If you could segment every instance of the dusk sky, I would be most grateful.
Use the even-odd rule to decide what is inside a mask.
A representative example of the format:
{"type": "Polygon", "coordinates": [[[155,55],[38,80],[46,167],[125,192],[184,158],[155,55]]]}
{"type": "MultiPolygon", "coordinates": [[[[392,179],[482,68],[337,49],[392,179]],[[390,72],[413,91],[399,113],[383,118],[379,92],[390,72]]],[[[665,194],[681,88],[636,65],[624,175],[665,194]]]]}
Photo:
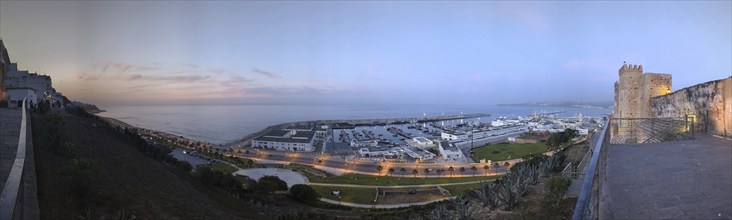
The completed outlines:
{"type": "Polygon", "coordinates": [[[673,1],[551,2],[390,2],[386,1],[362,2],[176,2],[170,1],[148,2],[15,2],[1,1],[0,6],[0,35],[9,51],[11,60],[22,68],[52,75],[54,87],[71,99],[105,105],[207,103],[289,103],[344,104],[355,103],[394,104],[490,104],[538,101],[612,101],[614,81],[623,62],[643,65],[646,72],[673,73],[673,90],[732,75],[732,1],[694,2],[673,1]]]}

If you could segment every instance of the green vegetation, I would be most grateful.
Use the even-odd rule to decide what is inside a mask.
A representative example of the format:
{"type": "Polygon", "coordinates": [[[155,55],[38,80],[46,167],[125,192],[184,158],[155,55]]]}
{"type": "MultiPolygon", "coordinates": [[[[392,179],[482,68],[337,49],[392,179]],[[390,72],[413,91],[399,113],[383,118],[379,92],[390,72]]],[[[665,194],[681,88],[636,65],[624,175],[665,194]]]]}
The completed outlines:
{"type": "Polygon", "coordinates": [[[225,160],[234,164],[239,167],[243,169],[252,168],[256,165],[255,164],[251,159],[235,157],[225,157],[225,160]]]}
{"type": "Polygon", "coordinates": [[[511,159],[521,158],[528,155],[539,154],[545,152],[548,147],[544,144],[497,144],[495,145],[490,145],[477,148],[473,149],[472,158],[476,161],[483,159],[494,161],[500,161],[504,160],[511,159]]]}
{"type": "Polygon", "coordinates": [[[238,169],[228,164],[224,163],[216,163],[211,165],[210,166],[210,167],[212,170],[221,171],[225,173],[230,174],[237,171],[238,169]]]}
{"type": "Polygon", "coordinates": [[[292,197],[301,202],[306,203],[311,203],[317,201],[317,200],[320,196],[311,186],[303,184],[296,184],[291,187],[290,190],[292,197]]]}
{"type": "Polygon", "coordinates": [[[472,184],[465,184],[457,185],[441,186],[444,188],[450,191],[451,195],[454,196],[462,195],[467,190],[480,188],[482,183],[474,183],[472,184]]]}
{"type": "Polygon", "coordinates": [[[360,174],[346,174],[346,175],[326,177],[309,176],[310,182],[321,183],[346,184],[365,185],[393,186],[396,185],[412,185],[435,184],[477,181],[484,180],[493,180],[501,176],[482,176],[458,178],[403,178],[399,176],[375,176],[360,174]]]}
{"type": "Polygon", "coordinates": [[[329,186],[320,186],[310,185],[318,194],[324,198],[333,200],[338,201],[354,203],[361,204],[372,204],[374,200],[376,193],[376,189],[368,188],[341,187],[329,186]],[[340,189],[340,200],[338,196],[332,195],[332,191],[340,189]]]}
{"type": "Polygon", "coordinates": [[[570,129],[565,129],[565,130],[561,132],[553,133],[549,138],[546,143],[546,145],[550,150],[557,151],[567,144],[571,142],[572,139],[579,136],[579,134],[578,130],[570,129]]]}
{"type": "Polygon", "coordinates": [[[257,184],[255,188],[259,191],[261,191],[267,193],[273,193],[276,191],[286,191],[288,188],[287,184],[276,176],[262,176],[257,182],[257,184]]]}

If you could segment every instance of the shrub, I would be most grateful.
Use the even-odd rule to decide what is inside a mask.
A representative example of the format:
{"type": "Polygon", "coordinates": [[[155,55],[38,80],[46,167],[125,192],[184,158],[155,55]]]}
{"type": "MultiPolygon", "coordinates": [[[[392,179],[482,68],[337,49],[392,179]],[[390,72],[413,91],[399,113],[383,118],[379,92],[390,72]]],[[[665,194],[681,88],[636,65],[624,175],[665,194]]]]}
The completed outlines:
{"type": "Polygon", "coordinates": [[[317,200],[320,196],[313,188],[307,185],[301,184],[295,184],[297,185],[293,185],[290,189],[290,194],[297,200],[301,202],[307,203],[312,202],[317,200]]]}

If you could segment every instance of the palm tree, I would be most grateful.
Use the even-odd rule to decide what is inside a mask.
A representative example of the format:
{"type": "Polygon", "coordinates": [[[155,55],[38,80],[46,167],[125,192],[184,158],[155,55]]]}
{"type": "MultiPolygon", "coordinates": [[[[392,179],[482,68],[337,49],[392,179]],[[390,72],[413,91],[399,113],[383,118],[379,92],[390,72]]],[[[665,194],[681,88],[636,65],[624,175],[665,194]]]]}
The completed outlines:
{"type": "Polygon", "coordinates": [[[485,175],[486,177],[490,168],[490,166],[488,165],[484,165],[483,169],[485,170],[485,175]]]}
{"type": "Polygon", "coordinates": [[[402,176],[403,178],[405,171],[406,173],[406,170],[403,166],[400,170],[401,174],[402,172],[402,176]]]}
{"type": "Polygon", "coordinates": [[[460,167],[459,171],[461,172],[461,175],[464,175],[464,172],[467,170],[463,167],[460,167]]]}
{"type": "Polygon", "coordinates": [[[395,171],[395,169],[393,168],[389,168],[388,171],[390,174],[390,175],[394,175],[393,174],[395,171]]]}
{"type": "Polygon", "coordinates": [[[377,169],[379,173],[379,177],[381,173],[381,171],[382,171],[384,167],[380,165],[376,167],[378,168],[377,169]]]}
{"type": "Polygon", "coordinates": [[[475,177],[475,173],[477,170],[478,169],[474,166],[472,166],[471,169],[473,173],[473,177],[475,177]]]}
{"type": "Polygon", "coordinates": [[[436,172],[439,180],[439,178],[441,173],[445,171],[441,169],[437,169],[436,172]]]}
{"type": "Polygon", "coordinates": [[[508,174],[509,171],[510,161],[509,163],[508,161],[504,163],[504,166],[506,167],[506,171],[508,174]]]}
{"type": "Polygon", "coordinates": [[[448,169],[448,170],[450,173],[450,177],[452,177],[454,171],[455,171],[454,167],[450,166],[448,169]]]}
{"type": "Polygon", "coordinates": [[[424,170],[425,174],[425,178],[427,178],[427,176],[430,172],[430,169],[426,168],[424,170]]]}
{"type": "Polygon", "coordinates": [[[413,172],[415,179],[417,175],[418,174],[418,170],[416,169],[414,169],[413,172]]]}

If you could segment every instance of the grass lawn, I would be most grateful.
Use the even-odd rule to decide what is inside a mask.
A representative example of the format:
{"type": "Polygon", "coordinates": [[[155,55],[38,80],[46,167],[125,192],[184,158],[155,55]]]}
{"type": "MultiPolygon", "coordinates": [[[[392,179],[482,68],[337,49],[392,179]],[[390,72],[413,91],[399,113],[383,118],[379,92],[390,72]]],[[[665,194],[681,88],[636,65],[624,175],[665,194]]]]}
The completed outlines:
{"type": "MultiPolygon", "coordinates": [[[[375,176],[359,174],[347,174],[345,175],[328,177],[308,176],[310,182],[323,183],[345,184],[366,185],[392,186],[395,185],[411,185],[434,184],[461,182],[467,182],[483,180],[489,180],[497,178],[501,176],[482,176],[458,178],[451,178],[447,177],[449,174],[444,177],[438,178],[413,178],[409,177],[402,178],[400,174],[395,174],[392,176],[375,176]]],[[[406,176],[412,174],[404,174],[406,176]]]]}
{"type": "Polygon", "coordinates": [[[238,169],[232,166],[225,163],[216,163],[211,165],[211,169],[214,170],[219,170],[230,174],[238,170],[238,169]]]}
{"type": "Polygon", "coordinates": [[[341,190],[341,196],[340,201],[353,203],[364,204],[372,204],[376,194],[376,189],[366,188],[340,187],[322,186],[318,186],[310,185],[315,190],[324,198],[339,201],[338,197],[331,194],[333,190],[341,190]]]}
{"type": "Polygon", "coordinates": [[[526,155],[533,154],[537,154],[542,153],[547,151],[547,146],[542,143],[537,144],[499,144],[486,146],[473,149],[472,158],[476,161],[483,159],[495,161],[501,161],[503,160],[520,158],[526,155]]]}
{"type": "Polygon", "coordinates": [[[470,189],[475,189],[480,187],[482,183],[476,183],[474,184],[452,185],[448,186],[441,186],[444,188],[450,191],[451,195],[453,196],[457,196],[463,194],[464,191],[470,189]]]}

